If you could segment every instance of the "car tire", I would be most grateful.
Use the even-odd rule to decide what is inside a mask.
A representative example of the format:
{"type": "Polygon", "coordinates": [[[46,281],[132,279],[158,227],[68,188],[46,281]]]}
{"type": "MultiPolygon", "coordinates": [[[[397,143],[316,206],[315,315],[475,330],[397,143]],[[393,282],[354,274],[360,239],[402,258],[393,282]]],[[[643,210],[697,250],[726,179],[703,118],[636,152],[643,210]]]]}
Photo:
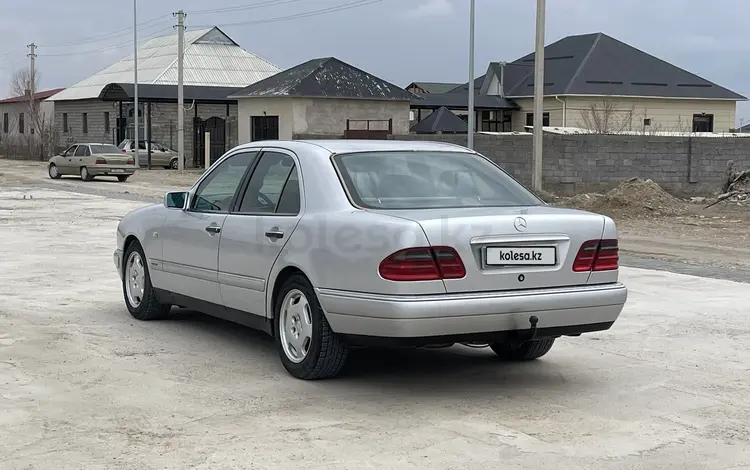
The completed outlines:
{"type": "Polygon", "coordinates": [[[60,175],[59,170],[57,167],[54,163],[50,163],[48,167],[48,174],[51,179],[60,179],[61,177],[61,173],[60,175]]]}
{"type": "Polygon", "coordinates": [[[83,181],[89,181],[93,180],[93,177],[89,172],[85,166],[80,168],[80,176],[83,181]]]}
{"type": "Polygon", "coordinates": [[[146,257],[139,242],[135,241],[129,245],[124,254],[123,259],[122,286],[124,298],[128,311],[134,318],[144,321],[163,319],[170,313],[171,305],[159,303],[151,282],[146,257]],[[132,269],[135,264],[136,270],[132,269]]]}
{"type": "Polygon", "coordinates": [[[129,175],[120,175],[122,176],[117,176],[118,181],[121,182],[126,182],[129,177],[129,175]]]}
{"type": "Polygon", "coordinates": [[[179,159],[175,158],[170,161],[169,169],[175,169],[175,170],[179,168],[178,161],[178,160],[179,159]]]}
{"type": "Polygon", "coordinates": [[[345,364],[349,349],[344,340],[331,329],[309,281],[302,274],[294,274],[284,282],[275,300],[274,318],[275,324],[275,339],[283,366],[295,378],[306,380],[314,380],[336,377],[345,364]],[[299,348],[295,350],[290,344],[296,342],[299,348]],[[293,336],[295,324],[297,328],[297,337],[293,336]],[[299,306],[296,312],[294,306],[299,306]]]}
{"type": "Polygon", "coordinates": [[[525,342],[520,345],[515,345],[507,343],[494,343],[489,346],[498,356],[504,360],[513,361],[525,361],[537,359],[543,356],[549,352],[555,342],[555,338],[544,338],[525,342]]]}

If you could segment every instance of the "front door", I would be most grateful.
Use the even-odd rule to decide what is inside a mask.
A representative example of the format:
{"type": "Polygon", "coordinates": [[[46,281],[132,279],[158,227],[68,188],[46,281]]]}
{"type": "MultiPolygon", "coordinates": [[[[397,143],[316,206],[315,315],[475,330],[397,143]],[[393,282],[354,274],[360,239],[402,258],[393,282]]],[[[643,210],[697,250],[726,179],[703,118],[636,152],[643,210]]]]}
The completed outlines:
{"type": "Polygon", "coordinates": [[[162,271],[163,269],[162,284],[164,289],[187,296],[220,305],[222,301],[218,283],[218,253],[224,223],[231,206],[238,194],[243,178],[250,167],[256,154],[252,152],[240,152],[229,157],[210,169],[201,181],[192,197],[186,210],[169,211],[160,236],[163,242],[162,271]]]}
{"type": "Polygon", "coordinates": [[[77,171],[74,171],[73,168],[72,159],[75,153],[78,146],[76,145],[72,145],[65,151],[61,155],[59,162],[59,168],[60,174],[77,174],[77,171]]]}
{"type": "Polygon", "coordinates": [[[222,239],[219,254],[219,282],[223,300],[228,307],[258,315],[271,317],[265,310],[270,271],[297,226],[301,213],[301,195],[297,163],[293,154],[278,150],[263,152],[245,188],[242,198],[238,199],[236,211],[227,216],[222,229],[222,239]]]}

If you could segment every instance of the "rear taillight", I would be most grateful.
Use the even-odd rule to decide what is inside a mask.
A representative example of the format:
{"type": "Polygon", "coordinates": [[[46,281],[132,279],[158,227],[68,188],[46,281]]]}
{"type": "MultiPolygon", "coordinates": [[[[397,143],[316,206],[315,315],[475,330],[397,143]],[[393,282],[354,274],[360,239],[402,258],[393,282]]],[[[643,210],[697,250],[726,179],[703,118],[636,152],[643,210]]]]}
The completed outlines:
{"type": "Polygon", "coordinates": [[[127,160],[126,164],[130,165],[134,165],[135,163],[134,159],[132,158],[131,158],[127,160]]]}
{"type": "Polygon", "coordinates": [[[105,159],[101,158],[97,158],[95,162],[97,164],[105,164],[107,163],[105,159]]]}
{"type": "Polygon", "coordinates": [[[125,148],[123,148],[121,149],[122,153],[127,153],[125,148]]]}
{"type": "Polygon", "coordinates": [[[600,240],[590,240],[583,243],[573,263],[573,271],[577,272],[600,271],[615,270],[619,268],[619,256],[618,241],[615,239],[604,239],[600,240]]]}
{"type": "Polygon", "coordinates": [[[463,278],[466,274],[465,268],[459,254],[451,247],[420,247],[401,250],[389,256],[380,263],[379,272],[384,279],[394,281],[422,281],[463,278]]]}

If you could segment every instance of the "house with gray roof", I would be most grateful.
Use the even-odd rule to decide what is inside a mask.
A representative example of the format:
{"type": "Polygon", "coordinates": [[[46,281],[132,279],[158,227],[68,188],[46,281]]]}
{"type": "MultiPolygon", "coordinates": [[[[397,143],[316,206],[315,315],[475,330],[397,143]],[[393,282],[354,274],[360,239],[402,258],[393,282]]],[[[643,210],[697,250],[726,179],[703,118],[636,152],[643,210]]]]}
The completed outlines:
{"type": "MultiPolygon", "coordinates": [[[[625,130],[663,131],[726,132],[735,127],[736,103],[748,99],[737,93],[649,54],[603,33],[595,33],[565,37],[545,47],[544,110],[544,126],[579,127],[604,133],[625,130]]],[[[486,74],[476,78],[472,88],[478,101],[490,96],[502,99],[515,106],[511,114],[511,129],[522,130],[533,124],[533,106],[535,54],[531,53],[512,62],[494,62],[489,64],[486,74]]],[[[468,99],[469,85],[463,84],[443,94],[468,99]]],[[[415,100],[415,109],[438,96],[433,94],[422,100],[415,100]]],[[[482,130],[482,111],[477,109],[478,130],[482,130]]]]}
{"type": "Polygon", "coordinates": [[[408,134],[410,102],[414,95],[406,90],[333,57],[325,57],[308,61],[274,75],[233,93],[229,98],[238,100],[239,114],[239,142],[275,139],[293,139],[311,137],[387,138],[387,136],[408,134]]]}

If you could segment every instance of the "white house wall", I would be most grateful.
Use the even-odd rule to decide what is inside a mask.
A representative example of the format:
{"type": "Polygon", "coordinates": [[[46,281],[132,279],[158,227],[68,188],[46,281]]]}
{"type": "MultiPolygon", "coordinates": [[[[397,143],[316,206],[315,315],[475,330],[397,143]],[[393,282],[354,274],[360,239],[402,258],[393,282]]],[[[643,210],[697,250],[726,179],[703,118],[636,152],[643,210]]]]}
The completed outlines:
{"type": "MultiPolygon", "coordinates": [[[[544,112],[550,112],[550,126],[562,126],[587,128],[585,115],[590,119],[595,113],[602,114],[605,103],[611,110],[611,114],[617,123],[628,121],[625,130],[635,131],[643,130],[643,122],[645,118],[651,119],[651,129],[665,131],[691,131],[693,115],[703,113],[714,115],[714,133],[726,132],[735,127],[736,101],[716,100],[644,98],[596,97],[580,97],[571,95],[559,97],[565,104],[553,97],[544,97],[544,112]],[[632,120],[628,119],[632,114],[632,120]]],[[[522,109],[513,113],[513,130],[520,131],[524,129],[527,113],[533,113],[533,98],[512,98],[522,109]]]]}

